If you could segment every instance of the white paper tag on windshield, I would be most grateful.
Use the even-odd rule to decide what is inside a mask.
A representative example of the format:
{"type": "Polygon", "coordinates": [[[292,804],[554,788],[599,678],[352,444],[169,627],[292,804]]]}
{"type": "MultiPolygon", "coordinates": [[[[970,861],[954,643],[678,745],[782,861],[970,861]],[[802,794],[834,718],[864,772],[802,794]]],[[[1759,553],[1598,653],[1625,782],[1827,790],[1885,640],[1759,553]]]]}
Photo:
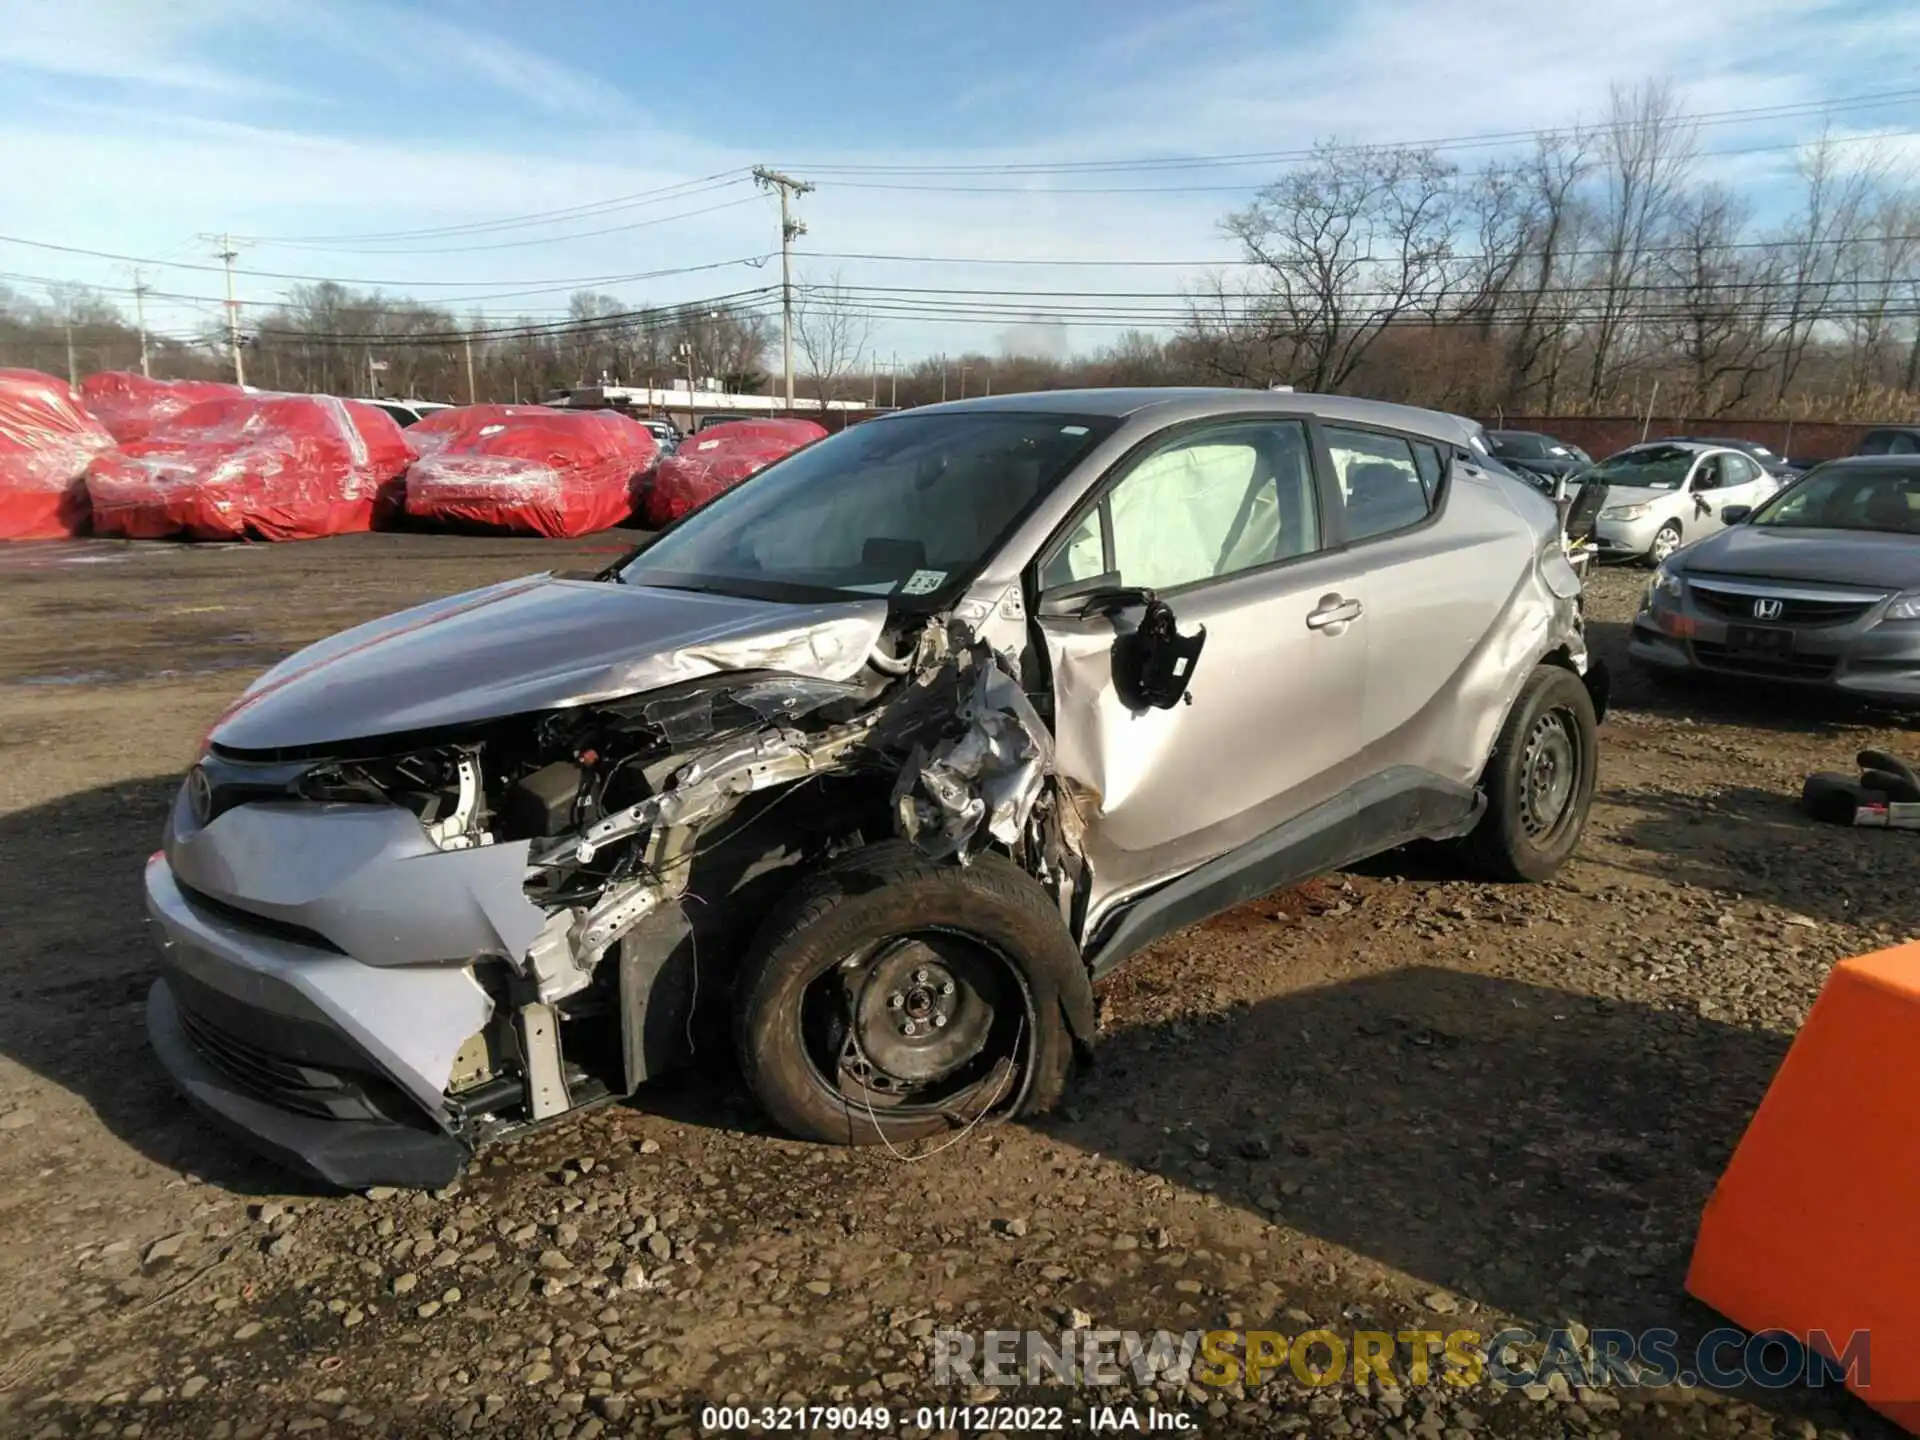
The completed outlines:
{"type": "Polygon", "coordinates": [[[903,595],[919,595],[935,592],[946,579],[947,571],[917,570],[901,585],[899,593],[903,595]]]}

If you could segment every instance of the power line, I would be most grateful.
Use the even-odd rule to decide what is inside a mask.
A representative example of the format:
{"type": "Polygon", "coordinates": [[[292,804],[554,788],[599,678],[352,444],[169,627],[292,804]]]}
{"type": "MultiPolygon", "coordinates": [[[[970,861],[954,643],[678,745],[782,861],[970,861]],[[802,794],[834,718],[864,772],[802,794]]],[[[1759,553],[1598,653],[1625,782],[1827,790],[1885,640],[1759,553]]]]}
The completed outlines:
{"type": "MultiPolygon", "coordinates": [[[[771,258],[771,253],[656,271],[633,277],[610,276],[580,277],[534,281],[502,281],[498,284],[549,287],[554,291],[590,285],[708,271],[735,265],[761,265],[771,258]]],[[[223,273],[223,267],[186,262],[170,262],[0,234],[0,243],[106,260],[208,273],[223,273]]],[[[368,286],[372,288],[395,287],[458,287],[477,283],[472,281],[436,280],[385,280],[253,270],[245,272],[251,278],[283,280],[306,283],[368,286]]]]}
{"type": "MultiPolygon", "coordinates": [[[[960,256],[870,252],[795,252],[798,260],[827,260],[932,265],[1104,268],[1171,268],[1175,269],[1260,268],[1268,262],[1245,256],[1186,260],[960,256]]],[[[1920,242],[1920,234],[1866,235],[1720,242],[1706,248],[1717,252],[1777,249],[1795,251],[1876,244],[1920,242]]],[[[1702,247],[1691,244],[1645,245],[1634,253],[1645,256],[1691,252],[1702,247]]],[[[1609,250],[1575,248],[1555,251],[1557,259],[1603,258],[1613,253],[1609,250]]],[[[1457,252],[1448,258],[1457,262],[1507,258],[1487,252],[1457,252]]],[[[1378,263],[1384,258],[1369,255],[1354,257],[1357,263],[1378,263]]]]}
{"type": "Polygon", "coordinates": [[[748,196],[693,210],[612,227],[483,244],[425,248],[389,248],[373,249],[310,245],[293,247],[321,252],[348,253],[377,256],[413,255],[446,255],[550,245],[629,232],[758,203],[759,196],[748,196]]]}
{"type": "Polygon", "coordinates": [[[443,226],[399,231],[333,235],[243,237],[253,244],[315,245],[406,240],[519,228],[589,216],[614,210],[684,198],[707,189],[724,189],[749,179],[745,166],[633,194],[556,210],[443,226]]]}
{"type": "MultiPolygon", "coordinates": [[[[1043,188],[1018,184],[994,185],[949,185],[834,179],[830,177],[824,183],[831,189],[856,189],[903,192],[953,194],[1018,194],[1039,198],[1068,195],[1175,194],[1241,194],[1264,187],[1265,181],[1250,181],[1233,184],[1102,186],[1051,186],[1043,188]]],[[[1806,141],[1795,141],[1703,152],[1697,158],[1719,158],[1804,148],[1806,141]]],[[[1849,145],[1912,137],[1920,131],[1904,130],[1832,138],[1829,144],[1849,145]]]]}
{"type": "MultiPolygon", "coordinates": [[[[1549,139],[1591,135],[1604,128],[1606,121],[1425,139],[1370,142],[1258,152],[1073,161],[991,162],[968,164],[895,164],[821,161],[801,167],[822,175],[869,174],[935,175],[940,174],[1072,174],[1250,166],[1312,159],[1325,149],[1347,153],[1379,149],[1417,149],[1448,150],[1492,146],[1533,139],[1549,139]]],[[[1701,128],[1805,117],[1920,100],[1920,89],[1907,88],[1833,100],[1795,102],[1698,113],[1680,117],[1679,124],[1701,128]]]]}

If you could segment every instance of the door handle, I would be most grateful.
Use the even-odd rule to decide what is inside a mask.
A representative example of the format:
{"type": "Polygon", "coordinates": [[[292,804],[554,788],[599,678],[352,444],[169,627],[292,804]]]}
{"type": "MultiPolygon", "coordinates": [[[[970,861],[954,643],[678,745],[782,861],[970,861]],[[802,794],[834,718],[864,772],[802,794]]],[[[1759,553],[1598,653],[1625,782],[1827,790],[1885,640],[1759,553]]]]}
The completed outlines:
{"type": "Polygon", "coordinates": [[[1306,616],[1306,624],[1310,629],[1321,630],[1343,625],[1360,617],[1364,609],[1358,600],[1346,600],[1335,593],[1322,597],[1319,605],[1306,616]]]}

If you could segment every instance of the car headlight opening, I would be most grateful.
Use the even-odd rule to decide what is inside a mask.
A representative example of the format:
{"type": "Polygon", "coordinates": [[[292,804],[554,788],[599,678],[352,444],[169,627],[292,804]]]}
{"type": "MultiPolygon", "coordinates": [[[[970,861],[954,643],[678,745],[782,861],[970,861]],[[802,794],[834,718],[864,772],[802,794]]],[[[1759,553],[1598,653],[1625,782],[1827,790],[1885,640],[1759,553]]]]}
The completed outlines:
{"type": "Polygon", "coordinates": [[[1629,505],[1603,509],[1597,517],[1602,520],[1625,521],[1637,520],[1646,516],[1652,509],[1651,504],[1643,502],[1629,505]]]}
{"type": "Polygon", "coordinates": [[[1909,591],[1895,597],[1883,618],[1898,621],[1920,621],[1920,591],[1909,591]]]}

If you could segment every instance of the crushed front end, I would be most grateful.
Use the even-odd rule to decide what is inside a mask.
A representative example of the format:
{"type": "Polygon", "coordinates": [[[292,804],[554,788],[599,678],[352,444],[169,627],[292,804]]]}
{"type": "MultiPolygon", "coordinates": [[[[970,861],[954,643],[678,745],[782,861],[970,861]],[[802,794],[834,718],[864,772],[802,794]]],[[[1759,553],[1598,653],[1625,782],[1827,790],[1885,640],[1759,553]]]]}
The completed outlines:
{"type": "Polygon", "coordinates": [[[147,865],[146,892],[162,955],[148,1018],[154,1048],[188,1098],[278,1160],[337,1186],[446,1184],[480,1145],[625,1094],[707,1046],[722,1050],[730,965],[795,869],[899,832],[936,855],[991,844],[1028,855],[1035,870],[1062,852],[1044,796],[1051,741],[999,656],[937,617],[812,675],[748,665],[608,699],[352,742],[250,749],[215,739],[176,796],[163,848],[147,865]]]}

